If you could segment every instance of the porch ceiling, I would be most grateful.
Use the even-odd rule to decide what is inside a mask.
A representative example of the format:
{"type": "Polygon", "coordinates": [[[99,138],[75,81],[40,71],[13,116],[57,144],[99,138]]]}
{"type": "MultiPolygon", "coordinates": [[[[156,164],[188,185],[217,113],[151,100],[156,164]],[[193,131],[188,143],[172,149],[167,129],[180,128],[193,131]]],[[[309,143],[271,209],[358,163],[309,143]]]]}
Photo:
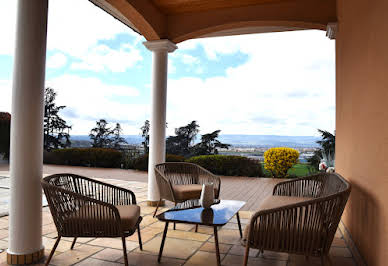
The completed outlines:
{"type": "Polygon", "coordinates": [[[237,1],[225,0],[215,0],[211,1],[205,0],[88,0],[93,3],[142,35],[149,41],[163,39],[168,39],[175,43],[181,42],[189,39],[212,36],[238,35],[239,34],[283,31],[305,29],[316,29],[325,30],[328,23],[337,21],[336,10],[336,0],[241,0],[237,1]]]}

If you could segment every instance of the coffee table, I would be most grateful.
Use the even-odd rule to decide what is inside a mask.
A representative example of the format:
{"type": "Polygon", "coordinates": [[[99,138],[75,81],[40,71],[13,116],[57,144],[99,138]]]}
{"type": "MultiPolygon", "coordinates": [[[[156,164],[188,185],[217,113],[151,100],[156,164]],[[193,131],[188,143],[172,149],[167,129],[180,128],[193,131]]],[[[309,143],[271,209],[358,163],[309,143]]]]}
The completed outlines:
{"type": "Polygon", "coordinates": [[[233,200],[215,200],[215,203],[210,207],[212,208],[205,209],[201,207],[198,200],[190,200],[182,203],[178,203],[175,207],[158,215],[157,218],[161,221],[165,222],[165,226],[158,258],[158,262],[160,262],[164,246],[169,224],[169,222],[211,226],[214,228],[214,235],[217,261],[217,265],[220,265],[220,254],[219,249],[217,227],[225,225],[235,214],[237,219],[241,239],[242,237],[242,232],[239,214],[239,210],[244,206],[246,202],[233,200]]]}

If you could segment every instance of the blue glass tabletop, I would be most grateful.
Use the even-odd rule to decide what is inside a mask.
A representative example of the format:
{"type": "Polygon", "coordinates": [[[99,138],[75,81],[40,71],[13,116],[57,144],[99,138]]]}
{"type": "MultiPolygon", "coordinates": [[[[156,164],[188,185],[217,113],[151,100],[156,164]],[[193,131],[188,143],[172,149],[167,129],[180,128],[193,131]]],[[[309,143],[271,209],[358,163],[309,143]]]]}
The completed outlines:
{"type": "Polygon", "coordinates": [[[243,201],[229,200],[215,200],[215,204],[214,204],[209,208],[205,209],[200,205],[198,200],[190,200],[182,203],[178,203],[175,207],[156,216],[160,221],[171,222],[176,222],[194,224],[214,226],[220,226],[224,225],[247,203],[243,201]]]}

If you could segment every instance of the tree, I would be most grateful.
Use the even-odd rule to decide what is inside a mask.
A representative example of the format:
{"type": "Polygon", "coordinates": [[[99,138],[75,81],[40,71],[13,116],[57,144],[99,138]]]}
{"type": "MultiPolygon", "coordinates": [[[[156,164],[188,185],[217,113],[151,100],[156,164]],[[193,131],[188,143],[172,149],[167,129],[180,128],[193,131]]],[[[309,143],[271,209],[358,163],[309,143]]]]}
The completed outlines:
{"type": "Polygon", "coordinates": [[[93,142],[92,141],[92,146],[95,147],[102,148],[107,147],[111,147],[112,141],[111,137],[113,133],[113,131],[111,128],[107,127],[108,123],[105,119],[101,119],[98,121],[96,121],[96,127],[93,128],[90,132],[89,136],[93,142]]]}
{"type": "Polygon", "coordinates": [[[318,130],[322,137],[322,139],[318,141],[316,141],[320,146],[320,148],[319,148],[314,151],[314,155],[307,160],[310,164],[312,166],[316,169],[318,169],[320,163],[324,156],[329,156],[333,158],[334,158],[335,154],[335,131],[333,135],[329,132],[325,130],[318,129],[318,130]]]}
{"type": "Polygon", "coordinates": [[[114,129],[112,131],[113,136],[111,145],[113,146],[111,147],[118,150],[121,149],[121,145],[123,144],[127,144],[127,142],[122,136],[121,138],[122,133],[122,129],[120,123],[116,123],[116,125],[114,129]]]}
{"type": "Polygon", "coordinates": [[[55,101],[56,96],[56,92],[51,88],[49,87],[45,89],[44,104],[45,104],[44,109],[44,149],[48,150],[67,147],[71,145],[69,132],[71,128],[64,119],[59,116],[59,111],[67,107],[65,106],[56,106],[55,101]]]}
{"type": "Polygon", "coordinates": [[[193,147],[193,154],[196,155],[205,155],[218,154],[218,150],[219,148],[223,148],[227,149],[232,145],[222,143],[217,139],[221,130],[217,130],[211,133],[202,135],[201,138],[201,142],[197,144],[193,147]]]}
{"type": "Polygon", "coordinates": [[[0,156],[2,152],[4,155],[4,159],[9,159],[10,147],[10,132],[11,120],[11,116],[9,113],[5,112],[0,112],[0,156]]]}
{"type": "Polygon", "coordinates": [[[142,144],[144,148],[144,152],[147,153],[149,152],[149,136],[150,124],[149,120],[146,120],[144,124],[141,128],[143,140],[142,144]]]}
{"type": "Polygon", "coordinates": [[[167,138],[166,143],[166,147],[167,153],[175,154],[179,155],[186,156],[190,155],[193,142],[194,142],[199,131],[199,126],[196,121],[193,121],[187,125],[183,127],[176,128],[175,131],[176,136],[171,136],[167,138]]]}

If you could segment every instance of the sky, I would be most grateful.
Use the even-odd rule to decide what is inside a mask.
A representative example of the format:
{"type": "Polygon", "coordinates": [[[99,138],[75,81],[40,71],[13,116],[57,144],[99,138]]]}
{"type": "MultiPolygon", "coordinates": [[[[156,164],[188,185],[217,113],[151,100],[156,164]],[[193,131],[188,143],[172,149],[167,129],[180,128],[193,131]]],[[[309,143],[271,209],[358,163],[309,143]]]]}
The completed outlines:
{"type": "MultiPolygon", "coordinates": [[[[195,119],[200,126],[200,135],[220,129],[222,134],[274,135],[305,136],[318,135],[317,128],[333,132],[335,128],[335,42],[327,38],[324,31],[307,30],[289,32],[256,34],[188,40],[178,44],[178,49],[169,55],[167,110],[167,135],[174,135],[174,128],[183,126],[195,119]]],[[[124,135],[138,134],[145,120],[150,119],[151,103],[152,54],[143,45],[145,38],[118,21],[86,0],[49,0],[48,34],[46,70],[46,86],[52,87],[57,93],[57,105],[67,106],[61,112],[62,117],[72,126],[71,135],[87,135],[98,119],[105,119],[113,126],[117,121],[122,125],[124,135]]],[[[0,15],[0,110],[11,112],[13,57],[15,44],[16,0],[2,0],[0,15]]]]}

